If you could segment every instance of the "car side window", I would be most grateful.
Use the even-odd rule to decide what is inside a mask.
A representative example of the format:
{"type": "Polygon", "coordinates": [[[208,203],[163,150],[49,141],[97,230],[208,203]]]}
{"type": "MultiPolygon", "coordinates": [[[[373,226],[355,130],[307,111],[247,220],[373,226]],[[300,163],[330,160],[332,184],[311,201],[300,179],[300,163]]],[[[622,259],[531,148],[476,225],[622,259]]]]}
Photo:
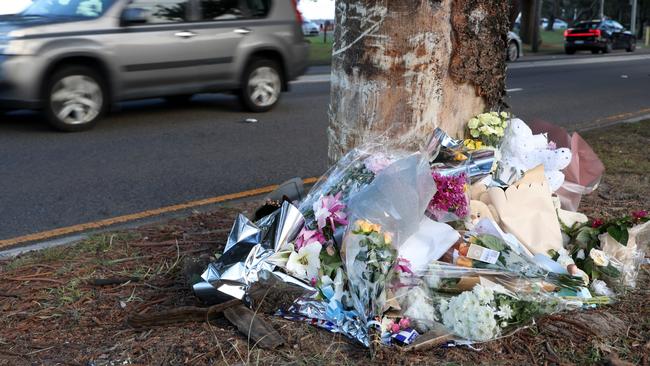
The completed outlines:
{"type": "Polygon", "coordinates": [[[201,20],[205,20],[209,21],[214,20],[228,20],[245,18],[239,0],[200,0],[201,12],[201,20]]]}
{"type": "Polygon", "coordinates": [[[190,0],[132,0],[126,8],[137,8],[144,9],[147,15],[147,24],[154,24],[175,23],[188,21],[190,18],[190,0]]]}
{"type": "Polygon", "coordinates": [[[265,17],[269,14],[271,5],[271,0],[246,0],[246,3],[251,13],[251,16],[255,18],[261,18],[265,17]]]}

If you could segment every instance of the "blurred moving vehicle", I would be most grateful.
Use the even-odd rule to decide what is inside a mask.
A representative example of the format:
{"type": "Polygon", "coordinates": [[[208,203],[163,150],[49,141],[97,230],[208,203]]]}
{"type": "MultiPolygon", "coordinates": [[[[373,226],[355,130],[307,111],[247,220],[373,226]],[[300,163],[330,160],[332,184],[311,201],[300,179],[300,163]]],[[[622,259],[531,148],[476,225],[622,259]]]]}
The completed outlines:
{"type": "Polygon", "coordinates": [[[303,20],[302,25],[302,30],[304,35],[307,36],[314,36],[319,35],[320,31],[320,30],[319,26],[315,23],[311,21],[305,20],[303,20]]]}
{"type": "Polygon", "coordinates": [[[523,56],[523,52],[522,41],[520,37],[514,32],[510,31],[508,34],[508,38],[507,42],[506,57],[507,61],[515,61],[519,58],[523,56]]]}
{"type": "MultiPolygon", "coordinates": [[[[553,23],[553,30],[560,30],[567,29],[569,24],[565,21],[556,18],[553,23]]],[[[541,18],[541,23],[540,28],[545,29],[547,28],[549,19],[545,18],[541,18]]]]}
{"type": "Polygon", "coordinates": [[[0,107],[15,109],[29,108],[42,110],[53,127],[65,131],[77,131],[91,129],[115,102],[124,100],[160,97],[176,102],[188,101],[194,93],[232,91],[238,94],[244,107],[253,112],[268,111],[278,103],[282,91],[288,90],[289,81],[301,75],[307,67],[308,47],[301,30],[302,18],[296,7],[296,1],[246,0],[34,0],[33,4],[18,15],[0,17],[0,107]]]}
{"type": "Polygon", "coordinates": [[[601,52],[608,53],[615,49],[624,49],[628,52],[633,52],[636,48],[636,37],[617,22],[613,20],[605,19],[607,20],[599,20],[583,21],[568,29],[564,32],[565,42],[565,50],[566,54],[573,54],[579,50],[589,50],[595,54],[601,52]]]}

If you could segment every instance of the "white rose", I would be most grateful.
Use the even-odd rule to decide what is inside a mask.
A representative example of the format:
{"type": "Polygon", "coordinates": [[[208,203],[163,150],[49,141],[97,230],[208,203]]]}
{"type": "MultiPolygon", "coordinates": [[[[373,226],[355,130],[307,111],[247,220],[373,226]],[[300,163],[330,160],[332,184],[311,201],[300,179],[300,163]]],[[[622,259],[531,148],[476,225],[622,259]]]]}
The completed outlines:
{"type": "Polygon", "coordinates": [[[592,249],[589,254],[590,257],[593,261],[595,265],[599,266],[604,267],[608,266],[609,262],[609,258],[608,257],[603,251],[596,249],[592,249]]]}

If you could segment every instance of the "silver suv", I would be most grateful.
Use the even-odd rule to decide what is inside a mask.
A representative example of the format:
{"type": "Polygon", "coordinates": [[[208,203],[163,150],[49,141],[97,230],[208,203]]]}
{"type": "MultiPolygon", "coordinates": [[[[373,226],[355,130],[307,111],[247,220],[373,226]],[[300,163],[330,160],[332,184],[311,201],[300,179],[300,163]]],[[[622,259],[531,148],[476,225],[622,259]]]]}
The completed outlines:
{"type": "Polygon", "coordinates": [[[233,91],[239,95],[244,107],[253,112],[267,111],[277,104],[282,91],[288,90],[288,82],[303,74],[307,64],[308,44],[304,41],[301,28],[302,20],[294,0],[34,0],[32,4],[20,14],[0,17],[0,108],[11,109],[24,108],[41,109],[54,128],[66,131],[78,131],[92,128],[114,103],[124,100],[164,97],[172,101],[185,101],[195,93],[233,91]]]}

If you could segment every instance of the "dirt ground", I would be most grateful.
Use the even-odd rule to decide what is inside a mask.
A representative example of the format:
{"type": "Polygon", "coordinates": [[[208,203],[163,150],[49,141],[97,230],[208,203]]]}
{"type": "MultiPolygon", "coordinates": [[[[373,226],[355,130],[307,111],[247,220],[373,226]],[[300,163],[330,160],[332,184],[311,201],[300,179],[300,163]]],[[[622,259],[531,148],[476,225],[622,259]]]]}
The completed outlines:
{"type": "MultiPolygon", "coordinates": [[[[438,348],[404,355],[394,348],[383,349],[372,361],[367,350],[344,337],[329,333],[306,324],[287,321],[267,314],[259,314],[283,336],[285,345],[273,351],[260,350],[224,319],[157,327],[150,329],[134,329],[126,324],[126,317],[132,314],[145,314],[186,305],[199,305],[183,275],[183,268],[187,258],[208,258],[215,253],[220,253],[235,215],[242,210],[251,215],[258,201],[222,207],[212,212],[128,231],[100,234],[76,244],[23,255],[16,259],[0,262],[0,365],[173,365],[186,364],[195,365],[282,364],[305,365],[386,364],[496,364],[510,365],[547,364],[580,364],[649,365],[650,358],[650,266],[642,267],[638,288],[622,296],[616,304],[589,311],[566,313],[539,318],[533,325],[508,337],[469,348],[438,348]],[[103,286],[94,282],[98,279],[132,279],[127,282],[103,286]]],[[[606,166],[608,171],[599,190],[583,200],[581,210],[592,217],[608,217],[650,207],[650,161],[647,156],[650,139],[650,121],[584,133],[606,166]]]]}

